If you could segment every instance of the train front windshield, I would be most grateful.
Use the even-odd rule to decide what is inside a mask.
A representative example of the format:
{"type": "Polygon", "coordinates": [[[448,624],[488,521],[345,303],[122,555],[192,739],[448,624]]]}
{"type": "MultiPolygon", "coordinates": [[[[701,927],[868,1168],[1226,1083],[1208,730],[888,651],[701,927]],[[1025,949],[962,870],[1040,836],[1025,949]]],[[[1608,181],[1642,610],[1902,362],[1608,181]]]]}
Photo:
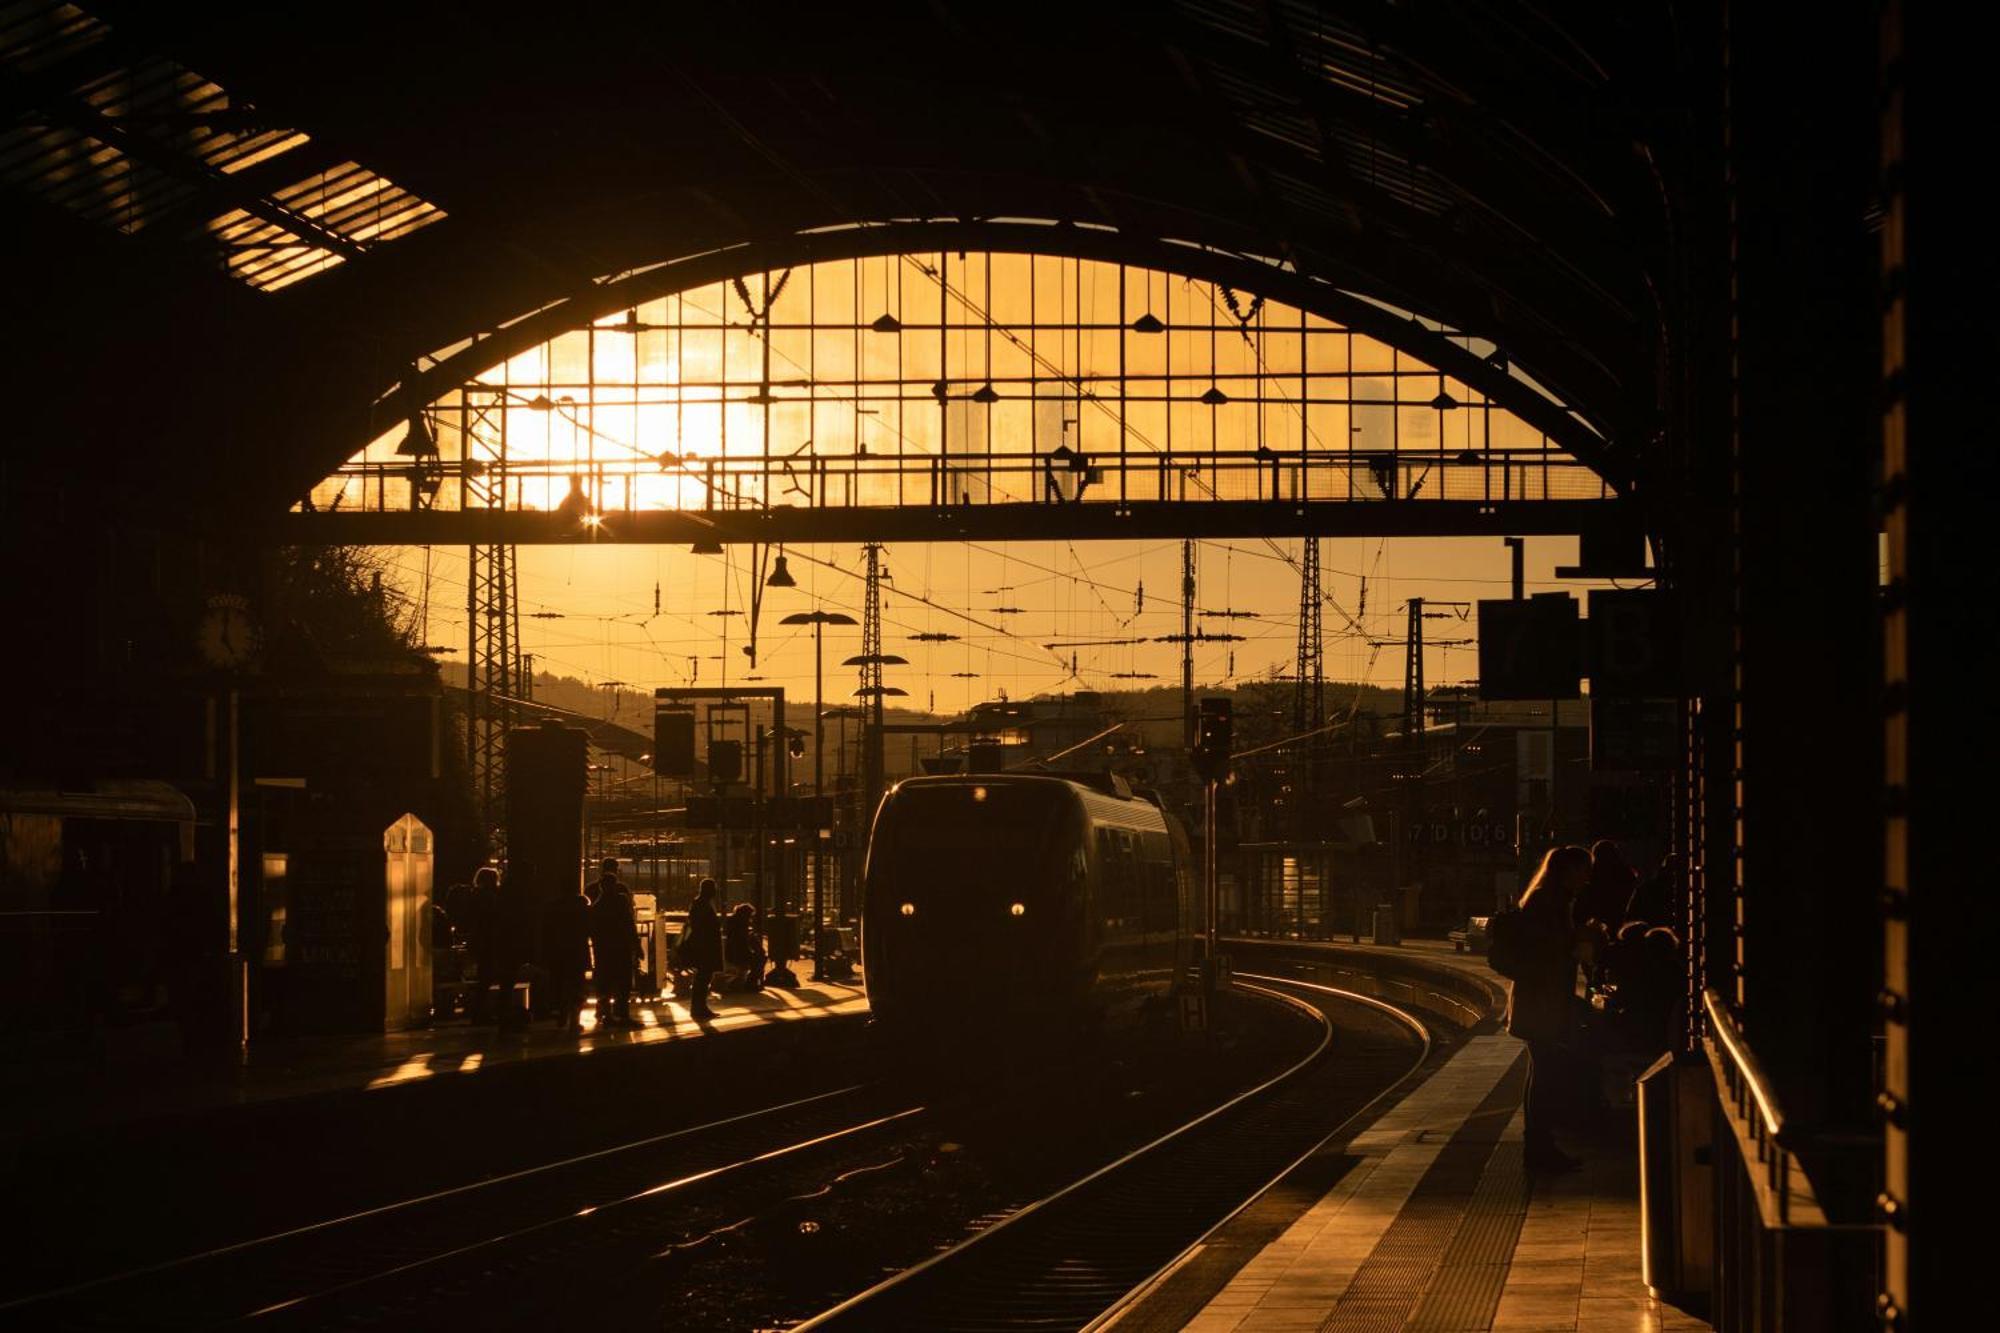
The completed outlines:
{"type": "Polygon", "coordinates": [[[928,915],[933,922],[972,921],[1024,900],[1053,873],[1068,806],[1066,791],[1052,784],[996,783],[989,785],[915,786],[898,791],[871,855],[871,889],[884,891],[928,915]]]}

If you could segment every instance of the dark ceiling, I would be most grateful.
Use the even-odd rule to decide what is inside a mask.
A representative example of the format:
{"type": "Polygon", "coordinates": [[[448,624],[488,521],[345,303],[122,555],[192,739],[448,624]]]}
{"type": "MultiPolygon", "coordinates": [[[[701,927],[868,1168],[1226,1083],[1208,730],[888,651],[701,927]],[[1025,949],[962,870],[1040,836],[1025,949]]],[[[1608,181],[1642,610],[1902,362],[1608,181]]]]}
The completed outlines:
{"type": "MultiPolygon", "coordinates": [[[[1493,341],[1635,460],[1656,431],[1676,229],[1692,139],[1686,38],[1661,6],[1453,1],[1317,5],[1298,0],[1184,0],[1180,3],[877,3],[853,5],[155,3],[85,0],[111,36],[34,68],[1,66],[0,97],[17,140],[53,125],[126,142],[133,157],[170,177],[152,221],[125,234],[0,160],[0,223],[11,237],[0,272],[17,298],[5,356],[24,435],[58,472],[118,473],[140,491],[194,478],[205,495],[270,506],[296,493],[368,431],[371,406],[416,356],[578,291],[602,275],[742,241],[774,241],[810,228],[897,218],[1043,217],[1285,260],[1301,275],[1372,295],[1493,341]],[[322,239],[346,261],[272,292],[229,277],[213,219],[233,209],[282,222],[281,182],[351,160],[444,211],[445,218],[394,240],[322,239]],[[311,144],[238,172],[176,161],[186,126],[90,100],[92,81],[148,64],[196,72],[228,93],[211,126],[310,134],[311,144]]],[[[32,0],[0,5],[0,57],[7,25],[76,8],[32,0]]]]}

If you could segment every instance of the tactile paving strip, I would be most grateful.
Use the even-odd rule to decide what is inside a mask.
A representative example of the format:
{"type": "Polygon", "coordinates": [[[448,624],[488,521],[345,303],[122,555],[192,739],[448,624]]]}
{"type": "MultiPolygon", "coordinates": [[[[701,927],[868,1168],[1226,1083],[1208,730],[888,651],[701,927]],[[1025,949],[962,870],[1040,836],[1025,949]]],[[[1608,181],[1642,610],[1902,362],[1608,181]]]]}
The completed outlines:
{"type": "Polygon", "coordinates": [[[1460,1333],[1491,1328],[1525,1216],[1527,1185],[1519,1142],[1497,1144],[1456,1234],[1446,1250],[1439,1271],[1405,1328],[1422,1333],[1460,1333]]]}
{"type": "MultiPolygon", "coordinates": [[[[1497,1210],[1498,1198],[1481,1187],[1502,1132],[1521,1100],[1526,1066],[1518,1061],[1458,1128],[1411,1193],[1405,1205],[1369,1255],[1319,1329],[1323,1333],[1397,1333],[1410,1324],[1454,1246],[1477,1202],[1487,1203],[1478,1215],[1482,1219],[1497,1210]]],[[[1440,1297],[1439,1315],[1458,1316],[1440,1297]]],[[[1467,1246],[1477,1243],[1477,1235],[1467,1237],[1467,1246]]],[[[1485,1253],[1489,1238],[1477,1252],[1485,1253]]]]}

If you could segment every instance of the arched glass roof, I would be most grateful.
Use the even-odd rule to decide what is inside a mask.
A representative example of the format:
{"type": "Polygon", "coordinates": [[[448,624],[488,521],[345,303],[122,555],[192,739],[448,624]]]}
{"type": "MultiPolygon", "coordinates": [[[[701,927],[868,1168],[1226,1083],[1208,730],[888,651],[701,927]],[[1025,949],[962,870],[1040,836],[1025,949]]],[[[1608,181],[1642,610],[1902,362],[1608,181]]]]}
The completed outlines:
{"type": "MultiPolygon", "coordinates": [[[[824,261],[663,294],[518,352],[439,396],[417,416],[384,433],[298,501],[308,511],[571,510],[594,518],[661,510],[1048,503],[1127,504],[1190,500],[1476,502],[1609,498],[1606,483],[1569,453],[1465,382],[1371,336],[1302,309],[1215,282],[1098,260],[1015,253],[945,252],[824,261]]],[[[1450,344],[1483,359],[1492,345],[1447,332],[1450,344]]]]}

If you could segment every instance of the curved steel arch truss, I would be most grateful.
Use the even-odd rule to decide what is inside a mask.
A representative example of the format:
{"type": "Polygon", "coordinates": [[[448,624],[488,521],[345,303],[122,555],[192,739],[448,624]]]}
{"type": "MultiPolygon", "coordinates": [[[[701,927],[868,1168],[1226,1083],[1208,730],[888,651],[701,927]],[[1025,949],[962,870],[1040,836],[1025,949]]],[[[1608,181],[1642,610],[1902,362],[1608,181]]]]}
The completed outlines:
{"type": "Polygon", "coordinates": [[[416,374],[384,390],[371,417],[374,432],[390,429],[411,410],[535,345],[638,304],[714,283],[823,262],[945,252],[1020,253],[1130,265],[1229,286],[1247,296],[1278,300],[1409,354],[1475,389],[1590,466],[1621,492],[1632,486],[1637,471],[1617,440],[1535,384],[1503,346],[1471,329],[1457,329],[1297,272],[1289,262],[1174,238],[1149,237],[1097,224],[1023,219],[951,219],[900,220],[815,230],[682,256],[602,279],[584,290],[424,357],[416,374]]]}
{"type": "Polygon", "coordinates": [[[1514,369],[1494,344],[1295,274],[1281,262],[1096,228],[1004,220],[855,226],[722,250],[624,274],[435,356],[377,402],[382,433],[312,490],[291,525],[295,539],[421,541],[944,539],[969,535],[1147,536],[1167,533],[1575,531],[1614,509],[1630,482],[1611,443],[1514,369]]]}

